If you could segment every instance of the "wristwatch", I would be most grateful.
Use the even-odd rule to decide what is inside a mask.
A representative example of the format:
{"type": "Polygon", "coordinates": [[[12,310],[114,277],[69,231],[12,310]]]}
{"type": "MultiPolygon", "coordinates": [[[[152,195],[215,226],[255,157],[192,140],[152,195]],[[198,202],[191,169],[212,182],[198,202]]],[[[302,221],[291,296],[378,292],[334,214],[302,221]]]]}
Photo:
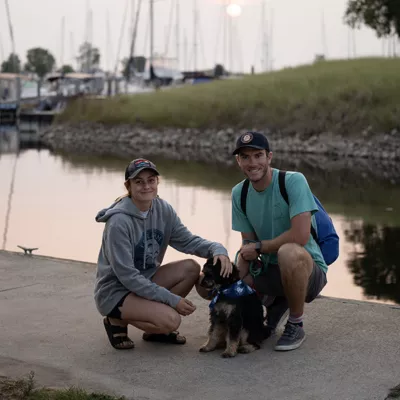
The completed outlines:
{"type": "Polygon", "coordinates": [[[256,243],[255,241],[255,250],[256,250],[258,254],[261,254],[261,241],[257,241],[256,243]]]}

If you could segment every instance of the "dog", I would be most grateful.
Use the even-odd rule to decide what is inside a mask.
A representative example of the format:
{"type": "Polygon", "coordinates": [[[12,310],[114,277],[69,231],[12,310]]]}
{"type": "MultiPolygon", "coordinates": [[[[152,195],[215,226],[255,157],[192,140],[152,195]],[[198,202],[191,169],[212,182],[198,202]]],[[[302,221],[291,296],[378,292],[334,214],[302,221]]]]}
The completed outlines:
{"type": "Polygon", "coordinates": [[[202,271],[204,276],[199,285],[207,290],[214,293],[214,298],[210,304],[210,324],[208,332],[208,341],[198,350],[201,352],[210,352],[221,347],[226,347],[221,355],[223,358],[234,357],[239,353],[250,353],[261,348],[261,344],[264,338],[264,314],[262,304],[256,292],[239,279],[239,271],[236,265],[232,263],[233,271],[228,277],[221,277],[221,264],[219,260],[213,266],[213,259],[210,257],[204,265],[202,271]]]}

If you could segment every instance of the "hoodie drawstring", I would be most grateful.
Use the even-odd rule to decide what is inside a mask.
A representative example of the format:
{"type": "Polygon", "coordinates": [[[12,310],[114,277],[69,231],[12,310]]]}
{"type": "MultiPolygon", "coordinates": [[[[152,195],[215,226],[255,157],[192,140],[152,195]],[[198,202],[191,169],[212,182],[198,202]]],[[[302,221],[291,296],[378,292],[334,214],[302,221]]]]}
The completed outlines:
{"type": "Polygon", "coordinates": [[[147,269],[146,268],[146,263],[147,245],[147,239],[146,222],[146,218],[143,219],[144,225],[144,244],[143,261],[143,270],[147,269]]]}

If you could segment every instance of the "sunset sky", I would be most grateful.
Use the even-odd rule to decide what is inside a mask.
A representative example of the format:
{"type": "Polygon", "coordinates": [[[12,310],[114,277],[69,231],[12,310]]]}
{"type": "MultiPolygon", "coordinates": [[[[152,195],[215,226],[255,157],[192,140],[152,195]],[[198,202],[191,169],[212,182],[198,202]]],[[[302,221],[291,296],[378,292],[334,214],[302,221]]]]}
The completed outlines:
{"type": "MultiPolygon", "coordinates": [[[[13,0],[9,2],[15,40],[15,49],[24,62],[27,49],[37,46],[48,48],[55,56],[58,63],[74,63],[73,58],[82,42],[88,36],[101,51],[101,68],[113,69],[117,59],[118,45],[125,14],[126,19],[119,59],[129,54],[131,6],[137,7],[140,0],[13,0]],[[86,34],[87,8],[93,9],[92,29],[86,34]],[[64,42],[62,38],[62,18],[65,19],[64,42]]],[[[270,65],[274,69],[312,62],[316,54],[326,53],[328,58],[346,58],[353,55],[353,46],[349,46],[349,29],[342,23],[347,0],[266,0],[265,5],[265,29],[270,35],[270,65]]],[[[232,50],[229,54],[229,46],[225,46],[226,51],[224,56],[222,36],[222,0],[197,0],[199,27],[197,31],[197,68],[209,68],[220,62],[236,71],[248,72],[253,64],[257,72],[261,70],[262,51],[261,32],[262,0],[239,0],[235,1],[241,8],[241,16],[232,19],[232,50]]],[[[172,24],[169,24],[169,13],[176,0],[156,0],[154,6],[155,14],[154,49],[158,54],[167,51],[167,57],[176,57],[175,13],[172,14],[172,24]],[[171,27],[169,45],[165,46],[169,25],[171,27]]],[[[179,64],[181,69],[192,69],[194,65],[194,24],[193,11],[196,0],[180,0],[179,64]]],[[[382,55],[387,50],[385,44],[377,38],[372,30],[366,28],[355,32],[355,56],[382,55]]],[[[148,36],[149,0],[143,0],[138,28],[136,54],[149,54],[150,45],[148,36]]],[[[5,4],[0,2],[0,59],[6,58],[12,49],[6,15],[5,4]]]]}

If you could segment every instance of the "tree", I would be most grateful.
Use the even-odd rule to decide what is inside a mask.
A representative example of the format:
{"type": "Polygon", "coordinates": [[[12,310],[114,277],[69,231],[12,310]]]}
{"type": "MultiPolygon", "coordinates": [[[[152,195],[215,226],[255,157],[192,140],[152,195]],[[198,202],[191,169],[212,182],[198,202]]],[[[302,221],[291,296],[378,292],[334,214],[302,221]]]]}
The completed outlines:
{"type": "Polygon", "coordinates": [[[128,78],[133,76],[133,70],[140,73],[144,72],[146,62],[146,58],[143,56],[137,56],[132,58],[134,59],[129,63],[129,58],[124,58],[122,61],[122,73],[125,79],[129,79],[128,78]]]}
{"type": "Polygon", "coordinates": [[[6,73],[20,73],[21,71],[21,62],[17,54],[11,53],[8,59],[4,61],[1,65],[1,72],[6,73]]]}
{"type": "Polygon", "coordinates": [[[346,23],[353,28],[358,27],[363,24],[376,31],[377,36],[380,37],[388,36],[394,34],[400,37],[400,2],[395,0],[349,0],[348,3],[344,18],[346,23]]]}
{"type": "Polygon", "coordinates": [[[41,79],[47,74],[54,70],[55,62],[55,58],[48,50],[43,48],[38,47],[28,50],[27,55],[27,62],[24,69],[29,72],[36,73],[39,77],[41,79]]]}
{"type": "Polygon", "coordinates": [[[79,54],[77,58],[78,63],[80,71],[88,73],[92,71],[94,68],[98,68],[100,63],[100,54],[99,49],[94,47],[88,42],[84,42],[79,49],[79,54]]]}
{"type": "Polygon", "coordinates": [[[351,225],[349,230],[345,231],[346,240],[357,245],[353,254],[350,254],[350,259],[348,262],[348,266],[352,274],[355,284],[362,287],[366,296],[379,299],[390,300],[400,304],[400,265],[398,255],[398,249],[400,245],[400,227],[379,226],[364,223],[360,226],[356,224],[351,225]]]}
{"type": "Polygon", "coordinates": [[[225,72],[224,67],[224,66],[220,64],[216,64],[214,68],[214,75],[217,79],[218,78],[224,75],[225,72]]]}
{"type": "Polygon", "coordinates": [[[75,72],[72,66],[70,65],[64,65],[57,71],[63,74],[66,74],[75,72]]]}

